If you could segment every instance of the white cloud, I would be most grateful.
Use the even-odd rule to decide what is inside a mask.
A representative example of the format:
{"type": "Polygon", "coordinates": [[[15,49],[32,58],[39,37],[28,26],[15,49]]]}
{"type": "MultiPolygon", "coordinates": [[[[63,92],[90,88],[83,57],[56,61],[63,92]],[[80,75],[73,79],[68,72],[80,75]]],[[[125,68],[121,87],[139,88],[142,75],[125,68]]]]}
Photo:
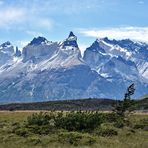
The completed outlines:
{"type": "Polygon", "coordinates": [[[104,0],[80,0],[82,1],[76,0],[68,2],[66,1],[68,0],[48,0],[44,1],[38,0],[31,0],[31,4],[29,0],[0,0],[0,29],[8,29],[6,28],[13,29],[18,29],[18,27],[26,28],[26,30],[33,30],[34,28],[38,28],[38,30],[42,28],[46,28],[46,30],[51,30],[55,24],[55,23],[52,18],[54,18],[51,16],[62,15],[72,15],[79,14],[82,12],[87,12],[96,9],[98,10],[104,2],[104,0]]]}
{"type": "MultiPolygon", "coordinates": [[[[32,4],[34,5],[31,5],[32,11],[37,12],[43,12],[47,14],[47,13],[54,14],[64,14],[68,15],[75,14],[79,14],[80,12],[84,12],[86,11],[87,13],[88,9],[92,9],[94,10],[94,9],[99,7],[100,9],[100,4],[101,6],[104,2],[104,0],[75,0],[67,2],[67,0],[48,0],[44,1],[38,0],[32,0],[32,4]],[[50,10],[49,8],[50,6],[50,10]]],[[[29,7],[31,6],[26,6],[29,7]]]]}
{"type": "Polygon", "coordinates": [[[0,27],[7,27],[12,24],[21,23],[25,18],[26,14],[25,14],[26,12],[22,9],[9,7],[9,8],[4,9],[0,9],[0,27]]]}
{"type": "Polygon", "coordinates": [[[22,48],[26,46],[30,41],[28,40],[20,40],[16,41],[16,46],[17,44],[21,51],[22,49],[22,48]]]}
{"type": "Polygon", "coordinates": [[[79,32],[84,35],[89,37],[93,37],[98,38],[108,37],[112,39],[125,39],[129,38],[130,39],[144,42],[148,42],[148,27],[120,27],[118,28],[114,28],[98,29],[79,29],[79,32]]]}
{"type": "Polygon", "coordinates": [[[43,34],[39,32],[33,31],[27,30],[29,31],[26,31],[27,34],[33,36],[43,36],[43,34]]]}
{"type": "Polygon", "coordinates": [[[28,30],[29,29],[38,28],[38,29],[42,28],[50,31],[53,26],[53,20],[52,20],[45,15],[44,17],[44,13],[37,7],[35,7],[33,6],[31,7],[27,5],[25,5],[25,2],[23,3],[16,4],[16,6],[13,5],[3,4],[3,1],[0,0],[0,29],[18,29],[21,25],[22,30],[24,28],[28,30]],[[20,5],[21,4],[23,5],[20,5]]]}
{"type": "Polygon", "coordinates": [[[79,43],[79,48],[83,57],[84,53],[85,49],[86,51],[86,48],[90,46],[89,44],[81,43],[79,43]]]}
{"type": "Polygon", "coordinates": [[[53,26],[53,22],[49,19],[43,18],[44,19],[39,19],[36,21],[36,25],[39,27],[44,28],[46,28],[46,30],[50,30],[53,26]]]}

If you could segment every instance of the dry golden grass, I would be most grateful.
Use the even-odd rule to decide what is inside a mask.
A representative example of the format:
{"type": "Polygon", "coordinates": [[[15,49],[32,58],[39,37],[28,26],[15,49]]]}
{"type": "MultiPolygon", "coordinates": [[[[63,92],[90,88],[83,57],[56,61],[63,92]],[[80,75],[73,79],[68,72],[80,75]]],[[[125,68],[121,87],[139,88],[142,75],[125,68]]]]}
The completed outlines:
{"type": "MultiPolygon", "coordinates": [[[[11,133],[9,131],[11,128],[11,124],[17,122],[21,123],[22,122],[27,119],[27,117],[36,112],[41,112],[39,111],[1,111],[0,114],[0,148],[71,148],[76,147],[67,143],[60,143],[60,142],[56,140],[58,132],[57,134],[42,135],[31,135],[28,137],[24,138],[11,133]]],[[[110,137],[92,136],[96,139],[96,143],[90,146],[88,145],[78,145],[77,148],[148,148],[148,131],[146,131],[138,129],[133,133],[129,128],[125,128],[121,129],[118,129],[118,134],[119,135],[110,137]]],[[[130,117],[130,121],[136,123],[140,121],[142,119],[148,119],[148,114],[146,113],[135,113],[130,117]]]]}

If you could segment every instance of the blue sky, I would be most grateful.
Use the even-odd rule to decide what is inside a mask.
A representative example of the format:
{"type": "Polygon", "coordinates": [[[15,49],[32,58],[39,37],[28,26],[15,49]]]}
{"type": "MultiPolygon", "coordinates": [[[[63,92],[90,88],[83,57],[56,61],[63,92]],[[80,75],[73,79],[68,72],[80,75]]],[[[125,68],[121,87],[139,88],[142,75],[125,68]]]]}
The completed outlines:
{"type": "Polygon", "coordinates": [[[148,0],[72,0],[74,1],[66,0],[0,0],[0,44],[8,40],[12,42],[14,45],[18,45],[20,48],[25,45],[31,40],[35,37],[39,36],[43,36],[50,40],[55,41],[59,41],[65,39],[68,35],[69,31],[73,31],[77,35],[80,48],[83,50],[93,42],[96,38],[108,36],[110,38],[114,38],[118,39],[125,38],[129,38],[146,42],[148,42],[148,0]]]}

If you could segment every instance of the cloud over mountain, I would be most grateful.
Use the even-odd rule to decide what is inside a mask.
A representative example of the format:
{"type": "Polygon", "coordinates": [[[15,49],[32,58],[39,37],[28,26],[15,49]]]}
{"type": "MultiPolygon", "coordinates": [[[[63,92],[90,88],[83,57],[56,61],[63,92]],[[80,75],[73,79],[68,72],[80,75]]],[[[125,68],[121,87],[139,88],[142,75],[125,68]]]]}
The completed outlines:
{"type": "Polygon", "coordinates": [[[112,39],[125,39],[129,38],[130,39],[144,42],[148,42],[148,27],[135,27],[131,26],[129,27],[120,27],[114,28],[94,29],[79,29],[79,32],[84,35],[86,36],[98,38],[102,38],[107,36],[112,39]]]}

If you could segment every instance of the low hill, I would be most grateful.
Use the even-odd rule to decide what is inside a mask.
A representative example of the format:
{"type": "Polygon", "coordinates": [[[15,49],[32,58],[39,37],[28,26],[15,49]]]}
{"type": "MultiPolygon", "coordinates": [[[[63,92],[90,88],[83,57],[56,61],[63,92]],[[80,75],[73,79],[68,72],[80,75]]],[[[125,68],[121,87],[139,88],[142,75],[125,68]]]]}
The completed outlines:
{"type": "Polygon", "coordinates": [[[148,110],[148,95],[143,96],[141,99],[136,100],[136,105],[135,105],[137,110],[148,110]]]}
{"type": "MultiPolygon", "coordinates": [[[[95,110],[104,111],[108,111],[112,110],[112,106],[117,103],[115,102],[117,101],[110,99],[81,99],[77,100],[72,100],[54,101],[43,102],[29,103],[14,103],[10,104],[0,105],[0,110],[9,110],[11,111],[16,110],[60,110],[68,111],[77,110],[95,110]]],[[[142,99],[135,100],[135,110],[148,110],[148,98],[146,97],[142,99]]]]}
{"type": "Polygon", "coordinates": [[[72,100],[54,101],[43,102],[29,103],[14,103],[10,104],[0,105],[0,110],[68,110],[66,111],[73,110],[111,110],[112,108],[112,106],[115,102],[115,100],[107,99],[81,99],[77,100],[72,100]]]}

